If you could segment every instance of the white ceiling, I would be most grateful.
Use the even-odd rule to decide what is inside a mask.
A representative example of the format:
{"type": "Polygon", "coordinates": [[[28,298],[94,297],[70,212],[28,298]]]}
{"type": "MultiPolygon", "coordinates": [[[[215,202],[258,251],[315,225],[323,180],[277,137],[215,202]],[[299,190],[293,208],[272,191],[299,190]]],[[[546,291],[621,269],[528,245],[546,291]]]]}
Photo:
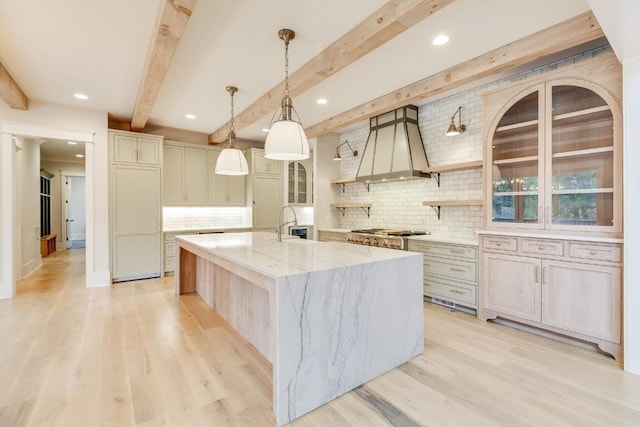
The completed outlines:
{"type": "MultiPolygon", "coordinates": [[[[237,114],[284,78],[284,47],[276,32],[282,27],[292,28],[297,34],[290,46],[290,67],[291,73],[384,4],[386,0],[269,0],[200,0],[196,5],[150,116],[149,124],[210,133],[229,120],[229,97],[224,87],[231,84],[240,87],[235,97],[237,114]],[[197,115],[195,120],[184,119],[186,113],[197,115]]],[[[0,59],[30,99],[105,111],[125,120],[131,118],[144,63],[160,0],[121,0],[99,1],[75,0],[0,0],[0,59]],[[91,99],[82,102],[72,97],[75,92],[85,92],[91,99]]],[[[456,0],[431,17],[424,20],[294,100],[294,104],[305,126],[309,126],[384,94],[589,10],[588,0],[456,0]],[[444,47],[434,47],[430,40],[439,33],[447,33],[452,40],[444,47]],[[329,100],[328,105],[320,106],[314,102],[321,95],[329,100]]],[[[261,128],[269,126],[270,115],[237,134],[242,138],[260,140],[264,138],[261,128]]]]}
{"type": "Polygon", "coordinates": [[[45,161],[71,163],[84,163],[85,161],[84,157],[80,158],[76,157],[76,155],[85,155],[85,144],[82,142],[76,142],[76,144],[69,144],[67,141],[47,139],[40,141],[40,157],[41,161],[45,161]]]}

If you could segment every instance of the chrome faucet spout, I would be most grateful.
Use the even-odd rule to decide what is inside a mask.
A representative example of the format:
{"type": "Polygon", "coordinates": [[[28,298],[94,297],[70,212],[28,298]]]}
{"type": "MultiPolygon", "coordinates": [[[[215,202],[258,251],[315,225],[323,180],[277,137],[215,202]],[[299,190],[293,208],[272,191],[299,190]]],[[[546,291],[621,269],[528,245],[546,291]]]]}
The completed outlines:
{"type": "Polygon", "coordinates": [[[286,205],[284,206],[283,206],[279,213],[278,217],[278,221],[280,221],[280,218],[286,208],[288,208],[292,211],[294,219],[293,221],[285,221],[280,224],[279,225],[276,231],[277,235],[277,241],[282,242],[281,231],[282,226],[289,224],[294,224],[292,225],[296,226],[298,225],[297,216],[295,210],[291,207],[292,206],[286,205]]]}

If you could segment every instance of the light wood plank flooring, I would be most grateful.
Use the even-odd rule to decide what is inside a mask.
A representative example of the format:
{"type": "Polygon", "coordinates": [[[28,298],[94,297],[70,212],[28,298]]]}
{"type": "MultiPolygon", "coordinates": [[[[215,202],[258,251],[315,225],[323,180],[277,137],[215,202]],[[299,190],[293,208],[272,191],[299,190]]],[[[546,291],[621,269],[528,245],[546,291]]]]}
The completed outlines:
{"type": "MultiPolygon", "coordinates": [[[[44,267],[19,284],[16,298],[0,301],[0,426],[274,426],[271,410],[271,367],[263,357],[210,310],[197,295],[173,296],[171,278],[122,283],[109,288],[84,289],[84,253],[78,249],[47,256],[44,267]]],[[[627,374],[608,356],[477,319],[471,316],[425,303],[425,354],[291,423],[297,427],[314,426],[640,426],[640,377],[627,374]]]]}

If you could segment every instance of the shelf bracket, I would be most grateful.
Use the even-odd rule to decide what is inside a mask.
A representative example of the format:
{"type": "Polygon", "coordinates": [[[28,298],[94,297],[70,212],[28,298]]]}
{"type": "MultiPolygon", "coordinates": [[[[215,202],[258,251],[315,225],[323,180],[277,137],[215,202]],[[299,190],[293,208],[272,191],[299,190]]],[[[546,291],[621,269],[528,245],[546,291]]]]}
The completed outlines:
{"type": "Polygon", "coordinates": [[[344,194],[345,190],[345,185],[347,184],[343,183],[338,183],[338,185],[339,185],[341,189],[343,194],[344,194]]]}
{"type": "Polygon", "coordinates": [[[346,208],[342,207],[336,207],[341,213],[344,218],[346,208]]]}
{"type": "Polygon", "coordinates": [[[432,171],[432,177],[434,177],[437,183],[438,187],[440,187],[440,177],[441,173],[439,172],[433,173],[432,171]]]}
{"type": "Polygon", "coordinates": [[[438,206],[431,205],[431,207],[436,213],[438,221],[439,219],[440,221],[441,211],[441,206],[438,205],[438,206]]]}
{"type": "Polygon", "coordinates": [[[370,216],[370,207],[361,207],[362,210],[366,212],[368,219],[370,216]]]}
{"type": "Polygon", "coordinates": [[[366,182],[363,182],[363,184],[367,190],[368,193],[370,190],[370,183],[366,182]]]}

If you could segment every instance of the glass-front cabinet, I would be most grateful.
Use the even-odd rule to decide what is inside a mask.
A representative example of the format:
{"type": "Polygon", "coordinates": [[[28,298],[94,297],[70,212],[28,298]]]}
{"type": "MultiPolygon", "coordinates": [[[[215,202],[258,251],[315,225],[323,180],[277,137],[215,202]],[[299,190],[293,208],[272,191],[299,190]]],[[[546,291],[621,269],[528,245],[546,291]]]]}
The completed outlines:
{"type": "Polygon", "coordinates": [[[499,111],[490,127],[487,142],[487,195],[492,198],[486,213],[487,227],[504,227],[604,231],[621,231],[621,185],[621,159],[619,146],[621,138],[621,114],[619,105],[607,90],[590,82],[574,79],[559,79],[538,84],[521,91],[499,111]]]}
{"type": "Polygon", "coordinates": [[[312,203],[311,196],[312,191],[311,184],[311,165],[310,161],[293,161],[288,163],[288,183],[287,187],[288,195],[288,203],[291,204],[307,205],[312,203]]]}

